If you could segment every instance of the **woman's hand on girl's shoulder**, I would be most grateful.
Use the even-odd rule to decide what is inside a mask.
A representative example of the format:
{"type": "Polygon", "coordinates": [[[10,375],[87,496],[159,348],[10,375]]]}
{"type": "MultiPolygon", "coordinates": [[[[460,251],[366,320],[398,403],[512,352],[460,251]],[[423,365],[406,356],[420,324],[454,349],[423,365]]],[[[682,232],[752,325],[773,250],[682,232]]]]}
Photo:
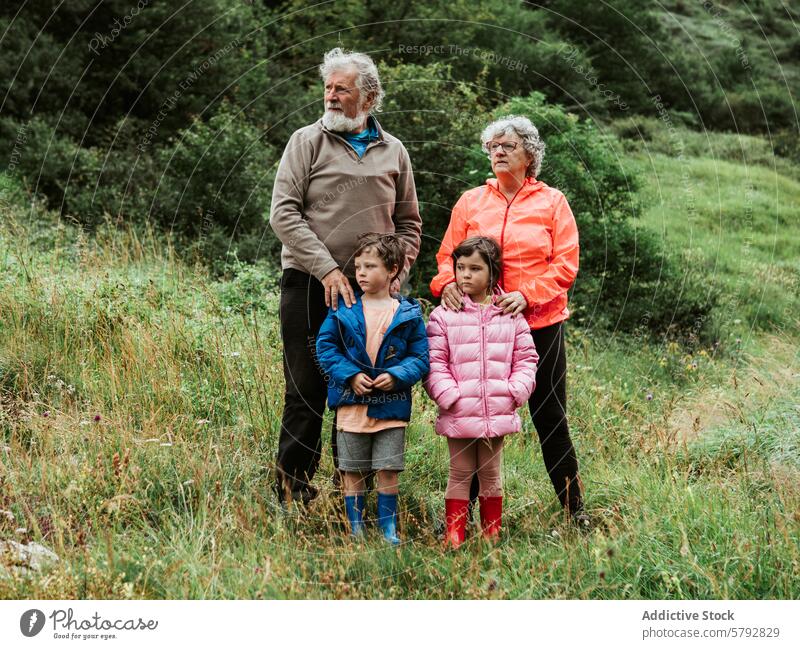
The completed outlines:
{"type": "Polygon", "coordinates": [[[497,306],[503,309],[503,314],[510,314],[515,316],[525,310],[528,306],[527,301],[521,292],[517,291],[512,291],[514,292],[505,293],[500,296],[496,303],[497,306]]]}
{"type": "Polygon", "coordinates": [[[463,299],[462,294],[455,281],[454,281],[444,287],[441,298],[441,306],[446,310],[459,311],[463,306],[463,299]]]}

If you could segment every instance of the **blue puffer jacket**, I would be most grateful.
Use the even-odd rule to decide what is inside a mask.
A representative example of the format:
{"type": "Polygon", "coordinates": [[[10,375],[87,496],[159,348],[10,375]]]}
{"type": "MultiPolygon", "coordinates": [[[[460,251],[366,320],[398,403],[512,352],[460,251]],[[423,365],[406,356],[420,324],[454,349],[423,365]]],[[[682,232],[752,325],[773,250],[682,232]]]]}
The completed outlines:
{"type": "Polygon", "coordinates": [[[395,419],[409,421],[411,413],[411,387],[429,372],[429,353],[425,325],[419,304],[413,299],[399,297],[399,305],[381,343],[375,365],[370,360],[365,347],[366,327],[361,299],[359,295],[354,305],[348,309],[340,298],[338,310],[330,309],[318,335],[316,344],[317,356],[328,386],[328,404],[330,408],[351,404],[368,404],[368,417],[379,419],[395,419]],[[360,371],[373,379],[385,371],[395,378],[395,390],[391,392],[376,390],[367,395],[357,396],[348,381],[360,371]]]}

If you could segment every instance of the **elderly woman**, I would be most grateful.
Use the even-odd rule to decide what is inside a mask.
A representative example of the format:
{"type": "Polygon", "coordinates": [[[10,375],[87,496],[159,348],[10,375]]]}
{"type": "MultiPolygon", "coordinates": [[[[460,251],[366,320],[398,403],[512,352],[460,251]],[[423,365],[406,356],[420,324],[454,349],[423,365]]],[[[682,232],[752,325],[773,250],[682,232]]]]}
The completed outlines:
{"type": "Polygon", "coordinates": [[[503,254],[502,293],[497,302],[507,313],[522,314],[529,325],[539,357],[536,388],[528,404],[540,440],[545,465],[559,500],[579,526],[589,526],[589,519],[584,513],[577,461],[566,418],[566,362],[563,323],[569,316],[567,292],[574,282],[578,270],[579,248],[576,223],[566,199],[561,192],[536,179],[542,163],[545,147],[535,126],[525,117],[509,116],[490,124],[481,135],[482,146],[489,156],[495,178],[488,179],[484,185],[466,191],[454,206],[450,222],[437,255],[438,273],[429,285],[446,309],[462,309],[462,296],[455,282],[451,252],[466,238],[478,235],[493,237],[500,245],[503,254]]]}

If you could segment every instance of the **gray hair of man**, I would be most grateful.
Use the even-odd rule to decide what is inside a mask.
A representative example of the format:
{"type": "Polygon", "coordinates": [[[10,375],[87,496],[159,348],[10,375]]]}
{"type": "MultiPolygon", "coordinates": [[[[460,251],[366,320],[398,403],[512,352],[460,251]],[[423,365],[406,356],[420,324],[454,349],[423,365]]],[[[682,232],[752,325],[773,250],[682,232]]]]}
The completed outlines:
{"type": "Polygon", "coordinates": [[[505,135],[516,135],[521,140],[523,148],[532,156],[532,160],[526,171],[526,177],[537,177],[540,171],[545,151],[545,144],[541,138],[537,129],[527,117],[514,115],[508,115],[489,124],[481,134],[481,144],[484,151],[491,156],[487,143],[497,137],[505,135]]]}
{"type": "Polygon", "coordinates": [[[367,54],[355,52],[347,52],[338,47],[327,52],[318,70],[324,82],[333,71],[353,68],[357,71],[356,85],[359,90],[362,103],[369,97],[373,97],[373,103],[369,112],[380,112],[385,93],[380,81],[376,65],[367,54]]]}

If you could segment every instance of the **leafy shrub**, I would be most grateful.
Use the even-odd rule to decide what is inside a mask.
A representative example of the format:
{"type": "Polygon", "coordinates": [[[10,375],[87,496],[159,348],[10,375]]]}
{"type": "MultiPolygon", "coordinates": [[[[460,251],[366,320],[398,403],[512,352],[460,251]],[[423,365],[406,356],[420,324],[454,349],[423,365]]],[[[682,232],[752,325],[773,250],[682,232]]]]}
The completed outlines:
{"type": "Polygon", "coordinates": [[[381,72],[383,82],[390,90],[384,102],[384,113],[378,115],[381,125],[405,144],[411,158],[424,227],[422,247],[410,279],[416,292],[426,292],[429,281],[436,272],[435,256],[449,221],[452,207],[461,193],[476,183],[476,178],[465,171],[465,160],[475,156],[474,146],[482,129],[488,121],[488,110],[471,84],[455,80],[449,67],[436,63],[425,66],[404,64],[391,67],[383,66],[381,72]]]}
{"type": "Polygon", "coordinates": [[[277,295],[280,275],[276,267],[268,263],[248,264],[235,260],[227,265],[226,272],[232,276],[221,280],[216,285],[221,306],[226,310],[241,313],[246,313],[258,309],[268,310],[276,307],[275,296],[277,295]]]}
{"type": "Polygon", "coordinates": [[[0,124],[0,134],[8,143],[8,138],[14,138],[13,161],[13,172],[23,179],[29,190],[46,198],[49,208],[67,215],[84,226],[93,227],[103,222],[107,215],[120,216],[125,205],[138,204],[153,175],[148,159],[137,160],[130,150],[119,149],[106,151],[98,147],[82,147],[46,119],[36,117],[25,123],[7,119],[0,124]]]}
{"type": "Polygon", "coordinates": [[[261,252],[274,255],[278,249],[277,241],[268,230],[265,218],[269,208],[276,156],[273,150],[262,142],[262,133],[246,121],[243,114],[225,102],[207,122],[196,119],[192,126],[181,131],[168,147],[158,151],[158,162],[161,175],[153,198],[150,216],[163,227],[186,237],[197,250],[212,258],[227,254],[243,240],[247,239],[246,254],[240,247],[239,258],[252,260],[261,252]],[[264,236],[265,249],[260,251],[256,238],[264,236]]]}

